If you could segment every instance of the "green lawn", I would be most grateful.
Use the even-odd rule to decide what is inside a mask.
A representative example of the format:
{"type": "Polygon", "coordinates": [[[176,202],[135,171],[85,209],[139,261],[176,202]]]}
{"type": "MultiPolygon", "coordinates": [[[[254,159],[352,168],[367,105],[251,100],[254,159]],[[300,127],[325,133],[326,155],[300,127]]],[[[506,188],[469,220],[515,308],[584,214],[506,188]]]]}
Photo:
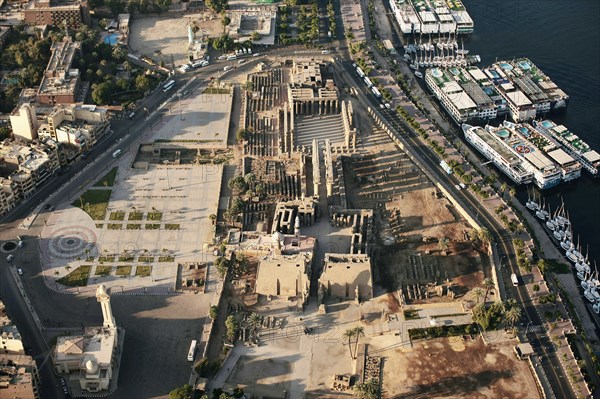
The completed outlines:
{"type": "Polygon", "coordinates": [[[72,203],[71,205],[79,208],[85,211],[93,220],[102,220],[105,218],[106,210],[111,194],[111,190],[88,190],[72,203]]]}
{"type": "Polygon", "coordinates": [[[128,276],[131,274],[132,266],[130,265],[126,265],[128,266],[117,266],[116,273],[116,275],[121,276],[128,276]]]}
{"type": "Polygon", "coordinates": [[[149,212],[147,216],[147,220],[158,221],[162,220],[162,212],[149,212]]]}
{"type": "Polygon", "coordinates": [[[143,212],[130,212],[128,216],[128,220],[142,220],[143,216],[143,212]]]}
{"type": "Polygon", "coordinates": [[[225,88],[209,87],[202,92],[202,94],[230,94],[230,89],[225,88]]]}
{"type": "Polygon", "coordinates": [[[96,267],[96,270],[95,275],[102,276],[106,276],[110,275],[111,269],[112,271],[112,266],[102,266],[100,265],[96,267]]]}
{"type": "Polygon", "coordinates": [[[168,255],[170,256],[160,256],[158,261],[161,262],[173,262],[174,260],[174,256],[168,255]]]}
{"type": "Polygon", "coordinates": [[[108,173],[94,184],[94,186],[98,186],[102,187],[103,186],[112,187],[114,183],[114,181],[116,177],[117,171],[117,167],[111,169],[108,173]]]}
{"type": "Polygon", "coordinates": [[[138,276],[143,277],[147,277],[151,275],[151,266],[137,266],[136,269],[135,275],[138,276]]]}
{"type": "Polygon", "coordinates": [[[126,226],[127,230],[139,230],[141,229],[141,225],[139,224],[127,224],[126,226]]]}
{"type": "Polygon", "coordinates": [[[146,224],[145,227],[146,231],[147,230],[159,229],[160,228],[160,224],[146,224]]]}
{"type": "Polygon", "coordinates": [[[97,222],[96,227],[97,228],[102,229],[103,228],[103,224],[98,224],[97,222]]]}
{"type": "Polygon", "coordinates": [[[108,226],[107,226],[109,230],[121,230],[122,228],[122,224],[108,224],[108,226]]]}
{"type": "Polygon", "coordinates": [[[178,230],[180,226],[179,224],[165,224],[165,229],[168,230],[178,230]]]}
{"type": "Polygon", "coordinates": [[[154,261],[154,257],[152,256],[139,256],[138,261],[139,262],[152,262],[154,261]]]}
{"type": "Polygon", "coordinates": [[[123,221],[125,217],[125,212],[121,211],[117,211],[115,212],[111,212],[109,219],[110,220],[112,220],[123,221]]]}
{"type": "Polygon", "coordinates": [[[90,273],[92,266],[88,265],[84,265],[79,267],[64,277],[58,280],[58,284],[59,283],[63,285],[75,287],[80,286],[86,286],[90,273]]]}

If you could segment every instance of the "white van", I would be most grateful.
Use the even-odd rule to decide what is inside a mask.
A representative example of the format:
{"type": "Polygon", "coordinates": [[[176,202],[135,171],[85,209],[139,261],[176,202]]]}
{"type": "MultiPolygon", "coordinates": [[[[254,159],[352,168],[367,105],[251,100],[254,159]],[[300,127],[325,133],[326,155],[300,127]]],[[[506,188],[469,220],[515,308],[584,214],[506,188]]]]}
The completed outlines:
{"type": "Polygon", "coordinates": [[[15,257],[11,254],[9,254],[6,259],[8,261],[6,262],[11,262],[14,258],[15,257]]]}
{"type": "Polygon", "coordinates": [[[123,150],[119,149],[115,151],[114,151],[112,155],[113,158],[117,158],[121,153],[122,151],[123,150]]]}
{"type": "Polygon", "coordinates": [[[230,66],[225,66],[223,70],[226,72],[227,71],[231,70],[232,67],[230,66]]]}
{"type": "Polygon", "coordinates": [[[200,60],[198,61],[197,61],[191,64],[192,67],[195,68],[202,67],[204,63],[204,61],[200,60]]]}
{"type": "Polygon", "coordinates": [[[229,61],[236,60],[237,58],[237,56],[235,55],[232,55],[228,56],[226,60],[229,61]]]}

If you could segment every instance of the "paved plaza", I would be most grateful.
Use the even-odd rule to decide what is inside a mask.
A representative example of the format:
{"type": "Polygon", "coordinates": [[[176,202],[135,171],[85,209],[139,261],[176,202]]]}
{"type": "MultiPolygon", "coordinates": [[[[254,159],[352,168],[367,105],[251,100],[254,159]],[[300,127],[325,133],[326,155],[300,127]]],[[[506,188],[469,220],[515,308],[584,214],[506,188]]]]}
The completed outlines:
{"type": "MultiPolygon", "coordinates": [[[[116,293],[143,294],[171,294],[175,287],[178,264],[210,261],[213,257],[211,248],[213,229],[209,216],[217,213],[223,170],[223,165],[185,163],[133,162],[138,155],[137,145],[120,157],[116,178],[112,186],[84,187],[47,219],[41,238],[40,250],[46,282],[50,288],[64,292],[93,292],[98,284],[104,284],[116,293]],[[110,198],[103,220],[94,220],[82,209],[69,205],[89,189],[111,191],[110,198]],[[59,280],[82,266],[90,266],[88,286],[70,287],[60,284],[59,280]]],[[[139,148],[143,151],[144,147],[172,151],[182,148],[190,150],[226,147],[232,96],[228,94],[203,94],[200,89],[174,104],[159,124],[142,136],[139,148]]]]}

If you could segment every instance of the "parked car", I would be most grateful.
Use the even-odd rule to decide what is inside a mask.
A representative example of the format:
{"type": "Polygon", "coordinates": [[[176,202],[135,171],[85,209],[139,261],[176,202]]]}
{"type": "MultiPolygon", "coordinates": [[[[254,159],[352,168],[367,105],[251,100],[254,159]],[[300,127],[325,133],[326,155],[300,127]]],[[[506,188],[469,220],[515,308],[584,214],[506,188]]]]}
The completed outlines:
{"type": "Polygon", "coordinates": [[[9,263],[10,262],[14,259],[14,256],[11,254],[9,254],[6,259],[9,263]]]}
{"type": "Polygon", "coordinates": [[[17,271],[19,275],[23,275],[23,270],[20,268],[18,268],[17,271]]]}

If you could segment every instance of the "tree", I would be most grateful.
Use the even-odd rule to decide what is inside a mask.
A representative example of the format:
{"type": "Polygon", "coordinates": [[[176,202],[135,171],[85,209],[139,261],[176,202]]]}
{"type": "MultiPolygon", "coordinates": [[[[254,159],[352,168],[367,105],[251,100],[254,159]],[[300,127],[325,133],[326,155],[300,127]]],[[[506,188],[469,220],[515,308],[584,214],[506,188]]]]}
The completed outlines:
{"type": "Polygon", "coordinates": [[[253,312],[254,313],[251,313],[248,319],[248,321],[252,327],[253,328],[255,328],[259,326],[260,324],[260,317],[257,313],[253,312]]]}
{"type": "Polygon", "coordinates": [[[231,20],[224,12],[222,15],[221,24],[222,24],[224,28],[229,25],[230,25],[231,21],[231,20]]]}
{"type": "Polygon", "coordinates": [[[96,85],[92,92],[92,99],[95,103],[99,105],[103,105],[109,103],[114,90],[114,85],[110,82],[104,82],[96,85]]]}
{"type": "Polygon", "coordinates": [[[516,194],[516,189],[513,187],[511,187],[509,191],[509,195],[512,197],[514,197],[516,194]]]}
{"type": "Polygon", "coordinates": [[[186,384],[184,386],[177,388],[173,390],[169,393],[169,398],[172,399],[190,399],[193,392],[193,389],[190,385],[186,384]]]}
{"type": "Polygon", "coordinates": [[[210,9],[212,11],[217,14],[219,14],[225,10],[228,9],[228,1],[226,0],[206,0],[205,3],[206,7],[210,9]]]}
{"type": "Polygon", "coordinates": [[[505,314],[506,320],[510,325],[512,328],[521,318],[522,312],[520,307],[515,304],[509,307],[505,314]]]}
{"type": "Polygon", "coordinates": [[[142,92],[145,92],[151,89],[152,85],[152,83],[151,78],[145,75],[138,75],[135,80],[135,85],[136,89],[142,92]]]}
{"type": "Polygon", "coordinates": [[[354,355],[353,354],[351,345],[351,341],[354,336],[354,329],[348,329],[344,331],[343,336],[343,337],[348,339],[347,343],[349,350],[349,352],[351,359],[354,359],[354,355]]]}
{"type": "Polygon", "coordinates": [[[230,261],[223,257],[218,257],[214,262],[214,264],[221,278],[225,277],[230,265],[230,261]]]}
{"type": "Polygon", "coordinates": [[[11,133],[11,129],[10,128],[6,126],[2,126],[1,128],[0,126],[0,141],[2,141],[7,138],[10,137],[11,133]]]}
{"type": "Polygon", "coordinates": [[[247,140],[249,133],[250,132],[246,129],[240,128],[236,133],[236,137],[238,142],[240,143],[243,141],[247,140]]]}
{"type": "Polygon", "coordinates": [[[485,289],[485,293],[483,301],[483,303],[485,303],[487,299],[489,293],[491,289],[492,289],[496,286],[491,278],[486,278],[483,280],[483,284],[485,289]]]}
{"type": "Polygon", "coordinates": [[[213,225],[214,225],[217,219],[217,215],[215,214],[210,214],[209,217],[209,219],[213,225]]]}
{"type": "Polygon", "coordinates": [[[484,303],[481,303],[475,306],[473,310],[473,320],[481,326],[483,330],[487,330],[494,329],[502,320],[505,311],[504,306],[501,302],[496,302],[488,306],[484,303]]]}
{"type": "Polygon", "coordinates": [[[218,307],[214,305],[210,307],[209,312],[209,317],[213,320],[215,320],[217,318],[218,312],[218,307]]]}
{"type": "Polygon", "coordinates": [[[244,179],[247,185],[252,186],[256,181],[256,177],[253,173],[249,173],[244,176],[244,179]]]}
{"type": "Polygon", "coordinates": [[[256,41],[260,40],[261,36],[259,32],[257,31],[253,31],[251,35],[251,39],[252,41],[256,41]]]}
{"type": "Polygon", "coordinates": [[[538,284],[534,284],[532,287],[532,290],[537,293],[538,292],[540,291],[540,286],[538,284]]]}
{"type": "Polygon", "coordinates": [[[234,339],[237,332],[239,328],[239,326],[238,322],[233,315],[231,315],[226,319],[225,326],[226,324],[227,333],[227,337],[231,342],[234,339]]]}
{"type": "Polygon", "coordinates": [[[363,383],[359,383],[355,384],[353,388],[353,392],[355,396],[361,399],[377,399],[379,392],[379,383],[374,379],[372,378],[367,381],[363,383]]]}
{"type": "Polygon", "coordinates": [[[357,356],[357,353],[358,345],[360,338],[364,337],[365,336],[364,332],[364,328],[362,326],[358,326],[353,329],[355,341],[354,352],[354,358],[358,357],[357,356]]]}
{"type": "Polygon", "coordinates": [[[239,192],[244,192],[248,190],[247,184],[243,176],[237,176],[231,179],[230,179],[228,183],[228,187],[233,190],[239,192]]]}
{"type": "Polygon", "coordinates": [[[473,295],[475,299],[477,304],[481,301],[480,300],[484,297],[484,291],[480,288],[478,287],[473,290],[473,295]]]}
{"type": "Polygon", "coordinates": [[[503,182],[501,185],[500,190],[503,195],[508,189],[508,187],[507,183],[503,182]]]}

